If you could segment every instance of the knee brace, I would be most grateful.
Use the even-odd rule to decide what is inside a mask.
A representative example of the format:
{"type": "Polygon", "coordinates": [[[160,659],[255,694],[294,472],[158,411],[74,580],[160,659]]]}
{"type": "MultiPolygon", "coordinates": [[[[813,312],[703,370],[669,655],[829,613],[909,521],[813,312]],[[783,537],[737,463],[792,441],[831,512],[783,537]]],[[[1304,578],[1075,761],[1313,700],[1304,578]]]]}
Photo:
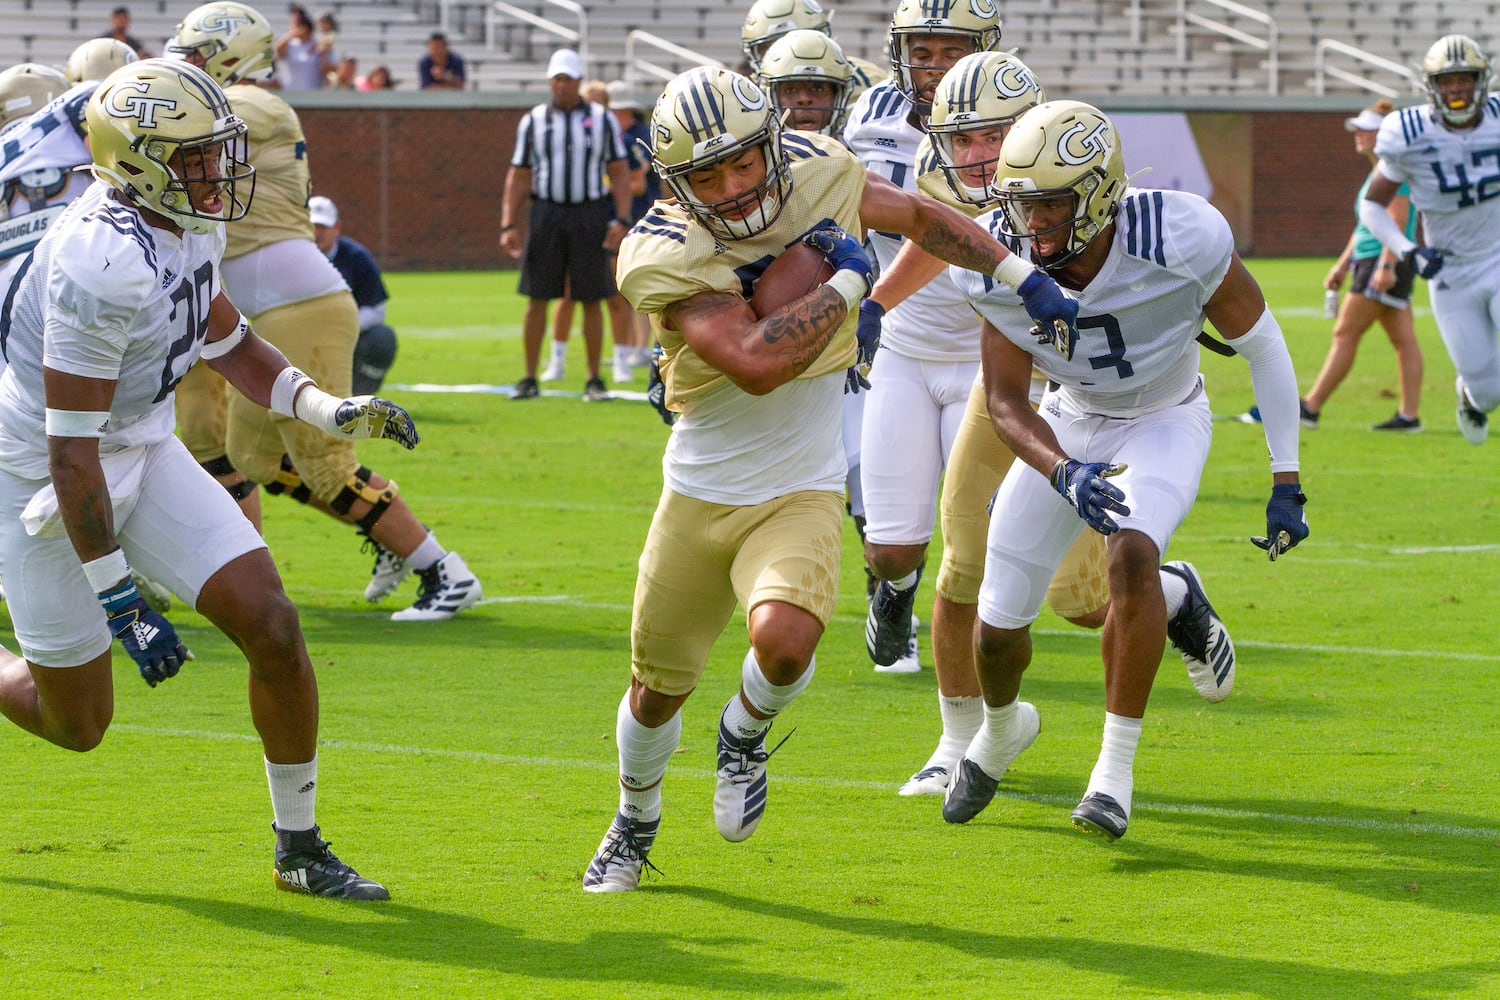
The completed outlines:
{"type": "MultiPolygon", "coordinates": [[[[220,457],[200,462],[201,467],[217,480],[229,475],[234,474],[238,471],[225,455],[220,457]]],[[[257,487],[256,483],[246,478],[242,478],[240,482],[231,484],[220,483],[234,500],[238,503],[250,495],[257,487]]]]}
{"type": "Polygon", "coordinates": [[[360,466],[348,478],[338,494],[329,503],[330,508],[340,515],[347,515],[356,499],[371,503],[371,509],[356,523],[359,529],[367,533],[379,521],[398,495],[399,489],[395,482],[388,480],[384,486],[379,488],[372,487],[369,482],[374,473],[366,467],[360,466]]]}
{"type": "Polygon", "coordinates": [[[268,494],[275,495],[287,494],[292,500],[304,504],[308,503],[312,495],[311,491],[303,482],[292,463],[289,455],[282,455],[281,466],[274,480],[265,484],[265,489],[268,494]]]}

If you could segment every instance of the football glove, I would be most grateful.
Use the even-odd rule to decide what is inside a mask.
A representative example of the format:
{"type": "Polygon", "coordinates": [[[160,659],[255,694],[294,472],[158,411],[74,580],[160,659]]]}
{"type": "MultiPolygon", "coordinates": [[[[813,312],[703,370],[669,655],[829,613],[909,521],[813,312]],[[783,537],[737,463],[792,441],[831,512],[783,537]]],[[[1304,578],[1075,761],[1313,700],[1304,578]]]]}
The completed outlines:
{"type": "Polygon", "coordinates": [[[143,679],[151,687],[176,675],[184,662],[193,658],[189,650],[182,644],[169,621],[147,604],[133,580],[128,577],[114,587],[96,594],[106,613],[111,634],[119,640],[136,664],[143,679]]]}
{"type": "Polygon", "coordinates": [[[665,405],[665,384],[660,373],[659,362],[662,352],[662,347],[658,344],[653,347],[648,369],[648,384],[646,397],[666,425],[670,427],[674,424],[677,415],[665,405]]]}
{"type": "Polygon", "coordinates": [[[1445,262],[1445,251],[1429,247],[1417,247],[1405,254],[1405,259],[1412,265],[1417,276],[1429,280],[1435,277],[1441,270],[1445,262]]]}
{"type": "Polygon", "coordinates": [[[887,310],[872,299],[866,298],[860,303],[856,334],[857,340],[856,364],[847,370],[845,393],[856,393],[871,388],[867,376],[873,363],[880,344],[882,318],[887,310]]]}
{"type": "Polygon", "coordinates": [[[339,403],[333,414],[333,421],[338,435],[357,440],[379,438],[394,440],[410,451],[420,440],[410,414],[402,407],[389,401],[369,395],[349,397],[339,403]]]}
{"type": "Polygon", "coordinates": [[[1267,552],[1269,559],[1273,561],[1306,538],[1310,532],[1303,508],[1307,500],[1299,484],[1279,483],[1273,485],[1272,494],[1266,506],[1267,536],[1251,536],[1252,543],[1267,552]]]}
{"type": "Polygon", "coordinates": [[[1093,463],[1082,463],[1069,459],[1061,459],[1055,466],[1050,477],[1051,485],[1079,514],[1091,528],[1104,535],[1119,531],[1119,526],[1109,514],[1129,515],[1131,509],[1123,503],[1125,497],[1123,491],[1105,480],[1125,472],[1127,466],[1123,464],[1093,463]]]}
{"type": "Polygon", "coordinates": [[[804,236],[802,242],[824,254],[836,271],[846,269],[854,271],[864,279],[866,295],[873,286],[873,270],[862,244],[848,233],[837,227],[829,227],[811,232],[804,236]]]}
{"type": "Polygon", "coordinates": [[[1043,344],[1051,344],[1065,360],[1071,360],[1078,337],[1076,326],[1078,303],[1064,295],[1053,279],[1037,268],[1016,289],[1029,315],[1036,323],[1031,332],[1043,344]]]}

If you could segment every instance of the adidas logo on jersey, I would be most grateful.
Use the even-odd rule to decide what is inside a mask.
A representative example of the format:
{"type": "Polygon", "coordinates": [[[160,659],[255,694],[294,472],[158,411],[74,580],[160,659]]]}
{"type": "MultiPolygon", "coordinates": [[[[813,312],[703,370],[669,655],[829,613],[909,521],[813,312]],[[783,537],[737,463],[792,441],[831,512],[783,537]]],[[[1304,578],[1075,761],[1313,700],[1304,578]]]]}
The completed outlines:
{"type": "Polygon", "coordinates": [[[729,248],[724,244],[716,240],[714,248],[714,255],[717,256],[727,252],[729,248]]]}
{"type": "Polygon", "coordinates": [[[177,276],[175,272],[169,268],[166,268],[161,283],[161,288],[164,290],[175,280],[177,276]]]}
{"type": "Polygon", "coordinates": [[[898,148],[898,143],[892,138],[876,136],[873,140],[873,144],[880,147],[894,149],[898,148]]]}

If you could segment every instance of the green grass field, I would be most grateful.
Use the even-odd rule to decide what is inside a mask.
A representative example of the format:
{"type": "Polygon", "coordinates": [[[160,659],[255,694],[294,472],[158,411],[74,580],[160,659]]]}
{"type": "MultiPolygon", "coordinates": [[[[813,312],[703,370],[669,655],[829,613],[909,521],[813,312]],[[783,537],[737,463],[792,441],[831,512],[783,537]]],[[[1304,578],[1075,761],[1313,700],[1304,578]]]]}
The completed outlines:
{"type": "MultiPolygon", "coordinates": [[[[738,682],[744,619],[728,630],[685,714],[682,747],[666,779],[664,823],[652,857],[664,873],[633,894],[600,898],[580,891],[580,876],[616,807],[613,718],[627,678],[629,613],[636,559],[660,488],[660,454],[668,432],[642,401],[589,404],[559,395],[520,405],[496,394],[403,390],[392,385],[509,383],[522,372],[514,274],[389,275],[401,351],[387,391],[413,410],[424,438],[415,453],[371,442],[360,451],[482,576],[487,602],[448,624],[395,626],[360,597],[370,567],[352,530],[268,498],[265,534],[301,615],[323,692],[319,820],[342,857],[392,888],[390,904],[346,905],[273,891],[269,800],[238,652],[192,612],[172,613],[199,659],[155,691],[117,654],[115,725],[98,751],[75,756],[0,726],[0,997],[942,997],[1379,998],[1500,997],[1500,816],[1493,720],[1500,661],[1494,645],[1497,447],[1470,448],[1453,425],[1452,368],[1424,306],[1417,321],[1428,361],[1422,435],[1388,437],[1365,429],[1394,412],[1394,356],[1379,330],[1301,448],[1312,537],[1275,565],[1246,540],[1262,530],[1269,477],[1260,429],[1221,421],[1198,502],[1170,555],[1194,561],[1237,642],[1236,693],[1220,706],[1201,702],[1169,648],[1146,721],[1129,836],[1109,847],[1067,828],[1097,753],[1103,708],[1098,639],[1043,613],[1023,695],[1040,707],[1045,727],[986,812],[965,827],[944,824],[937,799],[898,799],[895,787],[928,756],[938,731],[933,675],[876,676],[864,656],[862,580],[854,531],[847,532],[841,608],[820,648],[817,680],[777,727],[798,732],[773,759],[769,815],[752,841],[726,844],[711,818],[716,713],[738,682]]],[[[1250,261],[1285,328],[1305,391],[1322,360],[1329,323],[1320,317],[1325,261],[1250,261]]],[[[1214,412],[1227,419],[1253,402],[1245,363],[1204,355],[1214,412]]],[[[566,389],[582,388],[581,340],[575,338],[566,389]]]]}

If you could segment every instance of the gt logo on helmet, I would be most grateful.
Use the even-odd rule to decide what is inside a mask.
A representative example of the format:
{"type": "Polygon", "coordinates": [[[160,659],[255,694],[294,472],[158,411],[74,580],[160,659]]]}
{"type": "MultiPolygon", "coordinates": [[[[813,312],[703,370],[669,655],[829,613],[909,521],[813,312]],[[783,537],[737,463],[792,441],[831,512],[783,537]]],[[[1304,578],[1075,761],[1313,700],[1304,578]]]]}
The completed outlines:
{"type": "Polygon", "coordinates": [[[765,95],[749,79],[742,76],[736,75],[731,79],[731,89],[746,111],[758,111],[764,108],[766,104],[765,95]]]}
{"type": "Polygon", "coordinates": [[[197,27],[201,30],[208,33],[223,33],[232,35],[236,32],[239,25],[249,25],[254,23],[251,18],[223,11],[211,11],[198,21],[197,27]]]}
{"type": "Polygon", "coordinates": [[[145,81],[129,81],[121,83],[110,95],[107,109],[113,117],[137,120],[141,128],[152,129],[157,127],[156,115],[159,110],[175,111],[178,103],[172,99],[141,96],[150,92],[150,84],[145,81]],[[127,91],[137,91],[133,94],[127,91]]]}
{"type": "Polygon", "coordinates": [[[970,9],[973,14],[978,17],[987,19],[995,17],[998,13],[997,5],[991,0],[971,0],[970,5],[970,9]]]}
{"type": "Polygon", "coordinates": [[[1090,132],[1088,123],[1078,122],[1063,133],[1057,144],[1057,155],[1061,161],[1070,165],[1080,165],[1088,162],[1096,155],[1108,155],[1112,147],[1109,125],[1102,122],[1096,123],[1090,132]],[[1076,153],[1069,147],[1074,144],[1081,146],[1085,152],[1076,153]]]}
{"type": "Polygon", "coordinates": [[[1003,64],[995,73],[993,81],[996,90],[1002,97],[1011,98],[1039,92],[1041,88],[1030,68],[1012,59],[1003,64]]]}

